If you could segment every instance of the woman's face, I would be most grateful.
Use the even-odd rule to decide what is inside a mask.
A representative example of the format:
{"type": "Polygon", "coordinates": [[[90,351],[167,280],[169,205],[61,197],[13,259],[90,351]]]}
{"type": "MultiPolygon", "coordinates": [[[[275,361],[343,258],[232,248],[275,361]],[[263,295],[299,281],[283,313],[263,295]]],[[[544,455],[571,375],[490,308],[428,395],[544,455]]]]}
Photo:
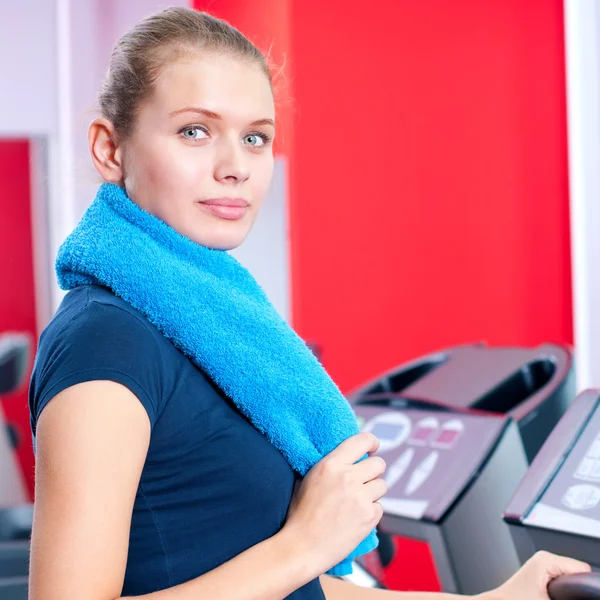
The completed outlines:
{"type": "Polygon", "coordinates": [[[250,231],[271,181],[273,169],[272,141],[274,134],[275,107],[270,83],[259,66],[242,60],[215,55],[183,58],[169,64],[159,76],[152,94],[142,105],[136,119],[133,135],[124,143],[122,156],[124,184],[129,197],[140,206],[195,242],[211,248],[229,250],[241,244],[250,231]]]}

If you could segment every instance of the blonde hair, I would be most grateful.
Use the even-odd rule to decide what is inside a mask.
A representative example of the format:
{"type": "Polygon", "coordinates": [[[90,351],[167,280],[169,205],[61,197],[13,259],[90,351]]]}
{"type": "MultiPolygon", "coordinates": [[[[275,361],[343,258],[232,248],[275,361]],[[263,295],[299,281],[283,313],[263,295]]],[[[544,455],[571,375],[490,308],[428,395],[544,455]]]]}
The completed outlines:
{"type": "Polygon", "coordinates": [[[102,115],[111,121],[119,135],[126,138],[132,134],[137,113],[141,104],[151,93],[155,82],[162,70],[168,63],[188,54],[204,51],[239,58],[259,65],[272,85],[272,77],[266,56],[239,31],[226,22],[206,13],[183,7],[170,7],[139,22],[128,32],[119,39],[113,51],[109,68],[99,94],[99,102],[102,115]]]}

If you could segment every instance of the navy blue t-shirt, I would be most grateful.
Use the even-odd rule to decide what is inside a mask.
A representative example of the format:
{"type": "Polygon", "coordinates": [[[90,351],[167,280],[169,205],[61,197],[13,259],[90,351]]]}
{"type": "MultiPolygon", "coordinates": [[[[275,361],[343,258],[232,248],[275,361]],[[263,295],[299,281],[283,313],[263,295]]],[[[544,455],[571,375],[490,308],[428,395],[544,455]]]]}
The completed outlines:
{"type": "MultiPolygon", "coordinates": [[[[284,524],[296,476],[280,453],[235,407],[188,358],[179,351],[139,312],[104,288],[96,286],[82,286],[67,293],[55,316],[41,336],[30,387],[31,428],[34,434],[38,416],[50,400],[67,387],[89,380],[111,380],[127,386],[137,397],[147,411],[151,425],[150,444],[133,507],[127,565],[122,595],[142,595],[177,585],[202,575],[278,532],[284,524]]],[[[325,600],[317,578],[290,595],[292,600],[325,600]]],[[[263,572],[268,573],[269,565],[265,563],[263,572]]]]}

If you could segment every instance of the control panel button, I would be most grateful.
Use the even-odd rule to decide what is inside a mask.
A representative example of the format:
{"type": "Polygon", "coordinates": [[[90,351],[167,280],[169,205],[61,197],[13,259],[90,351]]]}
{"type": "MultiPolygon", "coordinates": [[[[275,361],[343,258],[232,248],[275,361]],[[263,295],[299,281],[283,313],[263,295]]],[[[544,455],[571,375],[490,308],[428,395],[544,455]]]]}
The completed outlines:
{"type": "Polygon", "coordinates": [[[437,462],[439,455],[438,451],[434,451],[429,454],[415,470],[412,474],[405,489],[406,495],[412,495],[424,484],[433,471],[437,462]]]}
{"type": "Polygon", "coordinates": [[[580,462],[574,475],[576,478],[581,479],[588,481],[600,481],[600,460],[585,457],[580,462]]]}
{"type": "Polygon", "coordinates": [[[600,501],[600,488],[590,485],[576,485],[570,487],[564,495],[561,502],[567,507],[573,510],[587,510],[596,507],[600,501]]]}
{"type": "Polygon", "coordinates": [[[438,436],[432,441],[431,445],[434,447],[447,449],[452,447],[456,442],[465,429],[464,425],[459,419],[454,419],[444,423],[438,436]]]}
{"type": "Polygon", "coordinates": [[[380,413],[365,424],[363,431],[368,431],[372,433],[379,439],[380,443],[378,451],[379,454],[386,452],[398,447],[407,439],[411,432],[412,428],[412,422],[408,416],[401,412],[397,411],[380,413]]]}
{"type": "Polygon", "coordinates": [[[426,417],[418,422],[415,427],[410,438],[409,443],[416,445],[426,445],[428,442],[437,431],[439,427],[439,420],[433,417],[426,417]]]}
{"type": "Polygon", "coordinates": [[[388,490],[391,490],[396,483],[402,478],[409,466],[414,456],[415,452],[413,448],[407,448],[401,455],[387,470],[385,476],[385,480],[388,486],[388,490]]]}
{"type": "Polygon", "coordinates": [[[580,463],[578,467],[576,472],[576,476],[584,478],[590,477],[592,472],[595,460],[584,458],[580,463]]]}

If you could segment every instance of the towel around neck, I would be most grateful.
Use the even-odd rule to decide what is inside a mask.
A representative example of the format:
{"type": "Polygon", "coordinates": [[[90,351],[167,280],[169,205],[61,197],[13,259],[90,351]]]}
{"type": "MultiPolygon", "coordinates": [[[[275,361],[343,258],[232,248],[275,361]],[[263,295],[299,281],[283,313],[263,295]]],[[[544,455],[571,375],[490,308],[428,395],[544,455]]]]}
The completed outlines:
{"type": "MultiPolygon", "coordinates": [[[[293,469],[303,476],[322,458],[347,438],[359,431],[354,413],[345,398],[306,345],[279,315],[250,273],[229,253],[199,245],[136,205],[120,186],[105,183],[75,229],[59,249],[56,266],[59,283],[64,291],[85,284],[99,284],[107,287],[139,311],[210,377],[250,421],[282,454],[293,469]]],[[[352,558],[375,549],[377,543],[376,532],[372,532],[347,559],[328,572],[334,575],[350,574],[352,558]]]]}

